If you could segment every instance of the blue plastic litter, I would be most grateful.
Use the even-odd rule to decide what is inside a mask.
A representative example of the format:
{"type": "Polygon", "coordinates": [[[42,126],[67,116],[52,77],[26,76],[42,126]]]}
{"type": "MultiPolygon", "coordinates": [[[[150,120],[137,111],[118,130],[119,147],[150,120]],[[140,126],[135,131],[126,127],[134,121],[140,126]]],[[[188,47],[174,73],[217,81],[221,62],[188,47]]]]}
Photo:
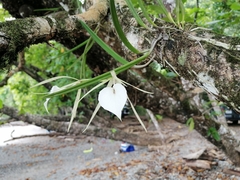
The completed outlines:
{"type": "Polygon", "coordinates": [[[135,149],[133,145],[128,143],[122,143],[119,151],[122,152],[130,152],[135,151],[135,149]]]}

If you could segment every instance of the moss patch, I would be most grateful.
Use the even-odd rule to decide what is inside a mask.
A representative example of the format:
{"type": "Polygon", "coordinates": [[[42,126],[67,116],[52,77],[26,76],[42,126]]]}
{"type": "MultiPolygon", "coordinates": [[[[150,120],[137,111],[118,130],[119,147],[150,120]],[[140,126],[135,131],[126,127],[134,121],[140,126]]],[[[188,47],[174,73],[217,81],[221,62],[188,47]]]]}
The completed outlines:
{"type": "Polygon", "coordinates": [[[23,50],[24,47],[27,46],[27,31],[33,27],[33,21],[32,21],[28,19],[26,19],[22,20],[10,21],[0,24],[1,33],[2,32],[6,34],[5,38],[6,38],[8,42],[8,46],[7,50],[3,52],[4,53],[0,55],[2,56],[0,63],[0,68],[2,69],[6,67],[9,67],[13,62],[17,60],[17,55],[19,51],[23,50]]]}

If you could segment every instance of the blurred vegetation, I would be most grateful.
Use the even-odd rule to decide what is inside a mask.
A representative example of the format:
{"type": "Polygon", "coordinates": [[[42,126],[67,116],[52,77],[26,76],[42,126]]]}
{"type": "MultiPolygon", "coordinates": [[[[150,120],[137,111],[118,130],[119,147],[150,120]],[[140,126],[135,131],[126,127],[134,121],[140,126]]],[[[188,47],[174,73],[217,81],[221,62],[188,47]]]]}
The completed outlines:
{"type": "MultiPolygon", "coordinates": [[[[30,68],[32,65],[40,69],[39,74],[44,80],[52,77],[61,76],[68,76],[72,77],[79,78],[81,63],[76,56],[71,53],[68,53],[67,49],[57,42],[51,41],[49,45],[44,43],[44,44],[33,45],[29,48],[25,48],[25,54],[26,66],[30,68]]],[[[51,99],[48,105],[49,112],[53,113],[57,113],[60,107],[71,107],[73,102],[75,98],[76,93],[69,93],[69,94],[58,97],[51,98],[51,99]]],[[[35,93],[49,92],[49,89],[44,88],[42,89],[38,87],[32,89],[30,94],[34,94],[41,102],[37,107],[40,105],[42,106],[45,99],[35,93]]],[[[64,85],[68,84],[72,81],[68,79],[61,79],[50,83],[52,86],[57,85],[60,87],[64,85]]],[[[91,70],[86,71],[87,77],[91,77],[91,70]]],[[[41,107],[41,113],[46,113],[45,107],[41,107]]],[[[36,80],[35,82],[34,84],[36,84],[36,80]]]]}
{"type": "Polygon", "coordinates": [[[0,22],[6,21],[6,19],[11,18],[11,16],[8,12],[8,11],[2,8],[2,4],[0,2],[0,22]]]}
{"type": "MultiPolygon", "coordinates": [[[[81,63],[77,57],[71,53],[68,53],[68,50],[60,44],[52,40],[49,45],[45,43],[41,44],[33,45],[30,47],[25,49],[25,67],[30,69],[34,67],[34,69],[38,69],[38,75],[44,79],[48,79],[52,77],[61,76],[69,76],[74,77],[79,79],[81,63]]],[[[6,105],[15,107],[19,109],[21,113],[42,114],[47,114],[43,104],[45,100],[39,93],[46,93],[50,90],[43,86],[35,88],[30,88],[38,82],[23,72],[17,72],[8,80],[8,84],[0,88],[0,98],[4,103],[6,105]]],[[[66,95],[62,95],[61,97],[55,97],[51,98],[48,106],[50,113],[54,114],[58,113],[60,107],[71,107],[75,98],[76,93],[73,92],[66,95]]],[[[56,85],[56,84],[60,87],[64,85],[68,84],[72,81],[68,79],[62,79],[51,82],[51,86],[56,85]]],[[[91,79],[92,73],[87,67],[86,76],[91,79]]],[[[5,77],[5,73],[1,73],[0,76],[1,80],[5,77]]],[[[89,96],[89,103],[95,100],[89,96]]],[[[15,65],[12,69],[16,69],[15,65]]]]}
{"type": "Polygon", "coordinates": [[[185,4],[188,20],[190,22],[195,22],[198,26],[202,26],[210,29],[219,34],[221,34],[229,36],[240,36],[239,30],[240,26],[240,2],[237,0],[203,0],[187,0],[185,4]],[[198,4],[196,3],[199,2],[198,4]]]}

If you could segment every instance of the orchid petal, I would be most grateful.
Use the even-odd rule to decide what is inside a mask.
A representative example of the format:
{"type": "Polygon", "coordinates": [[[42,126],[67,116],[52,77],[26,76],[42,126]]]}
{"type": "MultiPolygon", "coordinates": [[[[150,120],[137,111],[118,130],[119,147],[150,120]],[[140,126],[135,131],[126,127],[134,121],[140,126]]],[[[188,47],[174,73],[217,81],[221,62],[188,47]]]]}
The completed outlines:
{"type": "Polygon", "coordinates": [[[125,88],[122,84],[116,83],[118,84],[114,84],[113,87],[106,87],[99,92],[99,96],[98,97],[99,103],[102,107],[115,115],[121,120],[121,116],[122,110],[127,100],[127,92],[125,88]]]}
{"type": "MultiPolygon", "coordinates": [[[[49,94],[59,91],[60,89],[62,89],[57,86],[53,86],[50,91],[49,94]]],[[[51,98],[46,98],[46,101],[44,102],[44,106],[47,112],[48,114],[49,112],[47,106],[48,102],[50,99],[51,98]]]]}

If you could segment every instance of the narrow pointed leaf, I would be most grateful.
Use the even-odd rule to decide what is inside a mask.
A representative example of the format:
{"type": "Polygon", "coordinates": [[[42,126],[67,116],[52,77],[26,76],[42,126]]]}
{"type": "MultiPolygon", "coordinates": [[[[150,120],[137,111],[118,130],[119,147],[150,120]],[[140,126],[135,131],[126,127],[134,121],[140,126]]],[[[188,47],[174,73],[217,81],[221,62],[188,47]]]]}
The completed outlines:
{"type": "Polygon", "coordinates": [[[87,44],[88,40],[89,39],[86,40],[80,44],[69,50],[62,55],[64,55],[74,51],[78,49],[87,44]]]}
{"type": "Polygon", "coordinates": [[[183,4],[182,0],[178,0],[181,2],[179,2],[181,14],[182,15],[181,20],[182,25],[184,28],[185,18],[185,8],[183,4]]]}
{"type": "MultiPolygon", "coordinates": [[[[81,88],[87,87],[91,85],[93,85],[101,81],[103,81],[111,77],[111,72],[107,72],[105,73],[88,80],[81,81],[75,82],[70,85],[66,85],[69,87],[62,87],[63,89],[55,93],[49,94],[45,96],[46,98],[59,95],[64,94],[77,90],[81,88]]],[[[127,70],[135,65],[139,63],[149,56],[149,55],[151,51],[149,51],[139,58],[136,59],[124,65],[119,67],[114,70],[116,74],[118,74],[126,70],[127,70]]]]}
{"type": "Polygon", "coordinates": [[[156,27],[158,26],[154,23],[149,15],[149,14],[146,9],[145,6],[146,8],[145,2],[144,4],[143,0],[138,0],[138,3],[141,9],[144,16],[148,21],[148,22],[154,26],[155,27],[156,27]]]}
{"type": "Polygon", "coordinates": [[[82,25],[91,36],[102,48],[116,60],[122,64],[125,64],[129,62],[127,60],[123,58],[119,55],[111,48],[96,35],[97,34],[93,32],[85,23],[81,21],[81,23],[82,25]]]}
{"type": "Polygon", "coordinates": [[[31,88],[35,87],[48,83],[56,80],[65,78],[74,80],[78,80],[78,79],[68,76],[56,76],[58,77],[54,77],[43,81],[31,87],[31,88]]]}
{"type": "MultiPolygon", "coordinates": [[[[179,2],[180,4],[179,0],[176,0],[175,2],[176,4],[175,11],[177,24],[180,25],[180,8],[179,10],[180,6],[179,2]]],[[[181,1],[182,0],[180,0],[180,1],[181,1]]]]}
{"type": "Polygon", "coordinates": [[[144,24],[144,23],[138,14],[133,5],[131,1],[132,0],[125,0],[129,8],[129,9],[134,17],[138,23],[138,24],[147,29],[151,29],[148,27],[146,27],[148,26],[144,24]]]}
{"type": "Polygon", "coordinates": [[[90,149],[82,151],[84,152],[82,153],[89,153],[93,151],[93,150],[92,146],[90,149]]]}
{"type": "Polygon", "coordinates": [[[164,5],[162,0],[157,0],[157,2],[158,2],[163,13],[169,21],[173,23],[173,24],[177,26],[175,22],[172,17],[170,12],[168,12],[165,6],[166,5],[164,5]]]}
{"type": "Polygon", "coordinates": [[[122,29],[120,24],[118,18],[116,11],[115,4],[114,0],[110,0],[110,9],[113,21],[114,26],[119,37],[127,48],[133,52],[138,54],[139,53],[140,53],[136,48],[132,46],[132,45],[128,40],[125,35],[125,34],[122,29]]]}
{"type": "Polygon", "coordinates": [[[42,9],[34,9],[35,12],[46,11],[59,11],[60,8],[46,8],[42,9]]]}
{"type": "Polygon", "coordinates": [[[184,26],[185,11],[185,8],[184,8],[182,0],[176,0],[176,9],[175,7],[176,20],[179,27],[184,26]]]}

